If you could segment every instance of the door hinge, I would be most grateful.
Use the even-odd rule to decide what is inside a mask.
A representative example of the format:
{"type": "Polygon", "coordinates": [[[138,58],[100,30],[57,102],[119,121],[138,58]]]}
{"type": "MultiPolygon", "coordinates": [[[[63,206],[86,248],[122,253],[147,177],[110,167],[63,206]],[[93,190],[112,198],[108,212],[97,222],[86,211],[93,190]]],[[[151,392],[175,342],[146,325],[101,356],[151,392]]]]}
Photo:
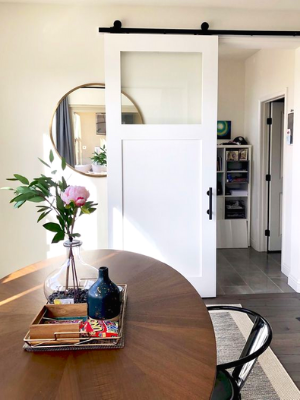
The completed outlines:
{"type": "Polygon", "coordinates": [[[265,236],[270,237],[270,230],[268,229],[266,230],[265,231],[265,236]]]}
{"type": "Polygon", "coordinates": [[[268,118],[267,119],[267,125],[272,125],[272,118],[270,117],[268,118]]]}
{"type": "Polygon", "coordinates": [[[271,181],[271,176],[272,175],[268,174],[266,176],[266,181],[269,182],[271,181]]]}

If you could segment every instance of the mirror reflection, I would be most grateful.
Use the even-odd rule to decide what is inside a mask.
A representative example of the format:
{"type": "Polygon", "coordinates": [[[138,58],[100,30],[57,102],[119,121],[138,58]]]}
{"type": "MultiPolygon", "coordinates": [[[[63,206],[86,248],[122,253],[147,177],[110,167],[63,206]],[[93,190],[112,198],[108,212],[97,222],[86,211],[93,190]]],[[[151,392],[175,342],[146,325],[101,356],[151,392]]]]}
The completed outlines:
{"type": "MultiPolygon", "coordinates": [[[[79,172],[93,176],[106,176],[107,171],[106,142],[106,123],[105,100],[105,86],[102,84],[87,84],[74,89],[62,98],[58,105],[53,117],[51,128],[51,135],[52,141],[60,156],[65,158],[68,165],[72,168],[79,172]]],[[[142,117],[136,105],[124,94],[122,94],[122,124],[139,124],[143,123],[142,117]]]]}

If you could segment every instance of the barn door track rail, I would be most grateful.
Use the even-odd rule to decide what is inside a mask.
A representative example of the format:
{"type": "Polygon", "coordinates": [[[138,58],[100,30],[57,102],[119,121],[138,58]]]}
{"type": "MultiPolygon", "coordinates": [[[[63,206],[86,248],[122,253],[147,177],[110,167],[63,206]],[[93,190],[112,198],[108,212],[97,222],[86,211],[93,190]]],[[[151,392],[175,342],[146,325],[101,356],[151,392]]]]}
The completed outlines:
{"type": "Polygon", "coordinates": [[[116,20],[112,27],[99,27],[99,33],[125,34],[158,34],[181,35],[197,35],[208,36],[215,35],[220,36],[224,35],[245,36],[273,36],[292,37],[296,37],[300,36],[300,31],[272,31],[250,30],[210,30],[208,22],[203,22],[201,25],[201,29],[173,29],[151,28],[123,28],[121,20],[116,20]]]}

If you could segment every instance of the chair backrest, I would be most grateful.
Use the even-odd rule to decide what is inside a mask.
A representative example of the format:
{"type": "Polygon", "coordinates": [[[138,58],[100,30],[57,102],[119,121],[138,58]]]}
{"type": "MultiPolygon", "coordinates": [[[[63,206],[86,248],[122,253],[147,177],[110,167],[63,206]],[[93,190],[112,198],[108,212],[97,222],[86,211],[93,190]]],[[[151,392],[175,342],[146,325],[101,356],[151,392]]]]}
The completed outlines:
{"type": "Polygon", "coordinates": [[[247,379],[257,359],[270,345],[272,338],[272,330],[267,320],[258,314],[248,309],[232,306],[207,306],[208,311],[232,311],[244,313],[254,317],[254,323],[249,336],[238,360],[218,365],[216,369],[222,370],[226,370],[230,368],[234,368],[232,376],[240,390],[241,390],[247,379]]]}

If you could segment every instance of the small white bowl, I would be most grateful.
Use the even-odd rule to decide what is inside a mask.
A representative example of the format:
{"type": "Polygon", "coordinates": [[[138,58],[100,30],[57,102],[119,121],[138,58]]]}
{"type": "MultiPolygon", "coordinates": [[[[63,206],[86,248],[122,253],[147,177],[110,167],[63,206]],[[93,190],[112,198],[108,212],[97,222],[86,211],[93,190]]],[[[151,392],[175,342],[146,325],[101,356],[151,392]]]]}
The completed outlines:
{"type": "Polygon", "coordinates": [[[75,165],[75,169],[79,171],[84,173],[88,173],[91,169],[92,165],[91,164],[87,164],[85,165],[75,165]]]}

